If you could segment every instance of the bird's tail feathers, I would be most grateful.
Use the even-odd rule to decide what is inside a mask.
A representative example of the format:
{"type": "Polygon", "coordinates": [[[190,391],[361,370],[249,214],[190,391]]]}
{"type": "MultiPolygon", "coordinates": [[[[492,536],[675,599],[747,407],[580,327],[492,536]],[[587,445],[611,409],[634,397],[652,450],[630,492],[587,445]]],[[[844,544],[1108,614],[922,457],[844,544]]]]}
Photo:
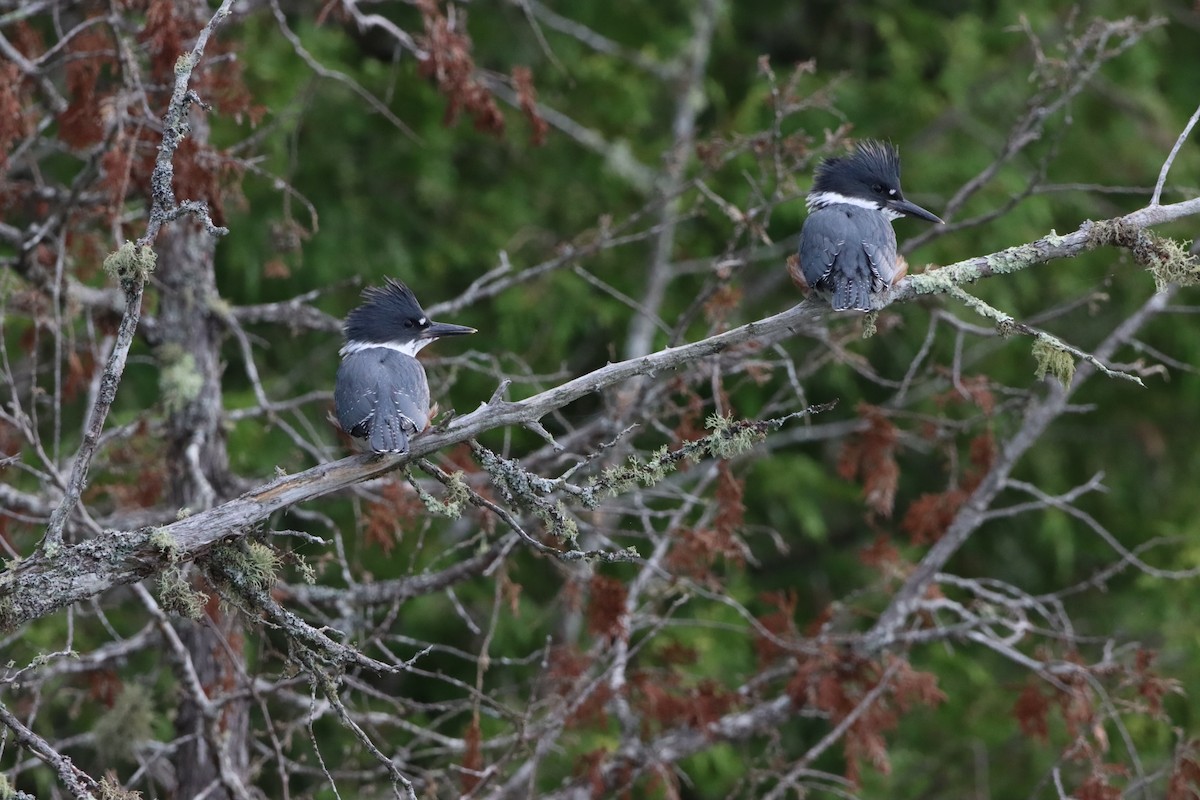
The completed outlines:
{"type": "Polygon", "coordinates": [[[376,453],[391,453],[400,454],[408,452],[408,436],[402,424],[402,417],[397,414],[390,414],[382,417],[377,416],[375,422],[370,428],[368,440],[371,450],[376,453]]]}
{"type": "Polygon", "coordinates": [[[837,311],[854,310],[871,311],[870,294],[870,282],[861,280],[845,279],[836,283],[830,302],[833,310],[837,311]]]}

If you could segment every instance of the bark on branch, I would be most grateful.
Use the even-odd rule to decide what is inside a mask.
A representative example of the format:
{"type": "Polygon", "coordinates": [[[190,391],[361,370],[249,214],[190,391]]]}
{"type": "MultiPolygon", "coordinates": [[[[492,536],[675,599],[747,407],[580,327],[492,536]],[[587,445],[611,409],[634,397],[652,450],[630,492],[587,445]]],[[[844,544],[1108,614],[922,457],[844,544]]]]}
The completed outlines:
{"type": "MultiPolygon", "coordinates": [[[[483,403],[478,409],[414,439],[410,453],[397,457],[353,456],[278,479],[219,506],[160,528],[145,528],[129,532],[114,531],[63,550],[55,560],[39,553],[0,576],[0,628],[10,628],[111,589],[155,574],[170,564],[193,560],[224,539],[239,537],[275,512],[323,496],[392,471],[450,445],[464,442],[494,428],[532,424],[585,396],[637,376],[650,376],[742,347],[764,348],[810,328],[831,313],[824,303],[808,299],[783,312],[686,345],[611,364],[523,400],[483,403]]],[[[1062,236],[1053,233],[1035,241],[910,277],[876,301],[879,308],[928,294],[947,293],[957,286],[1062,258],[1072,257],[1096,246],[1110,244],[1135,249],[1138,230],[1200,213],[1199,198],[1175,204],[1152,206],[1112,220],[1084,223],[1075,231],[1062,236]]]]}

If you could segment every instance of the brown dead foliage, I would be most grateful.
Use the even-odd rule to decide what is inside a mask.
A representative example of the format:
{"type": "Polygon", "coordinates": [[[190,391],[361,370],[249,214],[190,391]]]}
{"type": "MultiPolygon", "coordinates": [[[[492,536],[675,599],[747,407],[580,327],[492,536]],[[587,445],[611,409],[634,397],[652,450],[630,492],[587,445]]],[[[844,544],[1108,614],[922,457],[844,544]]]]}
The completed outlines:
{"type": "Polygon", "coordinates": [[[425,53],[419,67],[420,74],[434,81],[438,89],[448,100],[444,123],[451,127],[464,112],[473,118],[475,130],[501,136],[505,129],[505,121],[492,95],[476,77],[476,68],[472,54],[472,41],[461,29],[465,23],[465,15],[459,10],[453,20],[442,10],[438,0],[417,0],[417,6],[423,18],[424,32],[417,37],[417,43],[425,53]]]}
{"type": "Polygon", "coordinates": [[[890,536],[884,533],[879,533],[871,544],[859,550],[859,559],[862,564],[877,570],[884,575],[894,577],[901,576],[905,571],[907,564],[893,543],[890,536]]]}
{"type": "Polygon", "coordinates": [[[957,477],[956,484],[940,493],[924,493],[911,503],[901,524],[902,529],[908,533],[913,544],[930,544],[939,540],[953,522],[960,509],[983,480],[994,464],[997,454],[997,447],[993,433],[989,430],[974,437],[968,445],[968,465],[962,475],[957,477]]]}
{"type": "Polygon", "coordinates": [[[1013,706],[1013,713],[1023,734],[1028,737],[1046,742],[1049,734],[1048,721],[1048,714],[1051,706],[1049,698],[1034,683],[1028,683],[1022,690],[1013,706]]]}
{"type": "Polygon", "coordinates": [[[596,681],[589,671],[593,663],[592,657],[570,646],[558,646],[551,650],[546,676],[548,691],[566,700],[586,688],[588,693],[573,709],[566,719],[566,728],[604,727],[608,720],[606,706],[612,696],[610,685],[604,681],[596,681]]]}
{"type": "Polygon", "coordinates": [[[480,773],[483,768],[483,760],[481,748],[481,733],[478,712],[472,718],[463,737],[465,745],[462,766],[461,786],[464,793],[469,793],[474,790],[480,781],[480,773]]]}
{"type": "Polygon", "coordinates": [[[743,525],[745,513],[744,496],[744,480],[737,477],[726,460],[719,463],[714,499],[717,507],[711,528],[683,528],[675,532],[672,546],[665,560],[666,565],[674,573],[691,577],[699,581],[711,582],[714,578],[711,568],[720,557],[738,567],[744,565],[745,555],[738,533],[743,525]]]}
{"type": "Polygon", "coordinates": [[[610,640],[624,638],[627,634],[625,619],[625,606],[628,593],[625,585],[616,579],[598,573],[593,575],[590,582],[587,615],[588,630],[594,636],[610,640]]]}
{"type": "Polygon", "coordinates": [[[902,529],[909,534],[911,542],[917,545],[930,544],[940,539],[952,522],[969,495],[966,491],[960,488],[953,488],[940,493],[924,493],[911,503],[901,523],[902,529]]]}
{"type": "Polygon", "coordinates": [[[874,513],[884,517],[890,517],[893,510],[900,471],[895,455],[898,438],[898,430],[879,407],[861,403],[857,409],[860,417],[867,422],[867,429],[849,438],[843,446],[838,465],[838,473],[845,480],[861,479],[864,500],[868,508],[874,513]]]}
{"type": "Polygon", "coordinates": [[[424,507],[419,498],[398,480],[393,479],[386,482],[380,492],[382,498],[367,505],[363,530],[364,542],[380,547],[385,557],[390,554],[404,527],[411,523],[424,513],[424,507]]]}
{"type": "Polygon", "coordinates": [[[854,714],[854,720],[848,727],[843,741],[847,779],[858,785],[864,761],[883,774],[891,772],[884,734],[896,728],[902,715],[919,706],[936,706],[945,700],[945,694],[938,688],[935,674],[915,670],[900,656],[888,656],[884,663],[868,660],[848,651],[828,644],[818,655],[797,658],[797,668],[786,689],[795,706],[815,708],[828,714],[832,725],[837,725],[854,714]],[[887,681],[879,695],[865,708],[859,708],[883,679],[887,681]]]}
{"type": "Polygon", "coordinates": [[[770,637],[757,632],[753,643],[760,670],[764,669],[789,652],[779,643],[797,639],[797,631],[794,617],[798,603],[798,595],[793,589],[786,592],[765,592],[759,598],[765,603],[774,607],[774,610],[755,618],[770,637]]]}
{"type": "Polygon", "coordinates": [[[645,733],[650,734],[654,729],[665,730],[680,727],[705,729],[735,708],[740,701],[739,695],[711,679],[703,679],[693,686],[682,686],[678,673],[671,671],[639,671],[632,672],[630,679],[631,703],[643,714],[645,733]]]}
{"type": "Polygon", "coordinates": [[[533,84],[532,71],[526,67],[520,66],[514,68],[512,72],[513,83],[517,93],[519,105],[531,128],[530,141],[533,146],[540,146],[545,143],[549,130],[549,125],[537,110],[537,93],[533,84]]]}
{"type": "Polygon", "coordinates": [[[69,105],[58,117],[60,139],[74,149],[85,149],[100,142],[104,135],[103,118],[101,111],[101,101],[110,95],[111,90],[100,85],[101,70],[115,67],[114,44],[104,28],[93,25],[72,38],[66,46],[67,56],[65,74],[69,105]]]}
{"type": "Polygon", "coordinates": [[[1193,800],[1200,795],[1200,741],[1192,739],[1182,744],[1177,750],[1173,767],[1167,786],[1166,800],[1193,800]]]}

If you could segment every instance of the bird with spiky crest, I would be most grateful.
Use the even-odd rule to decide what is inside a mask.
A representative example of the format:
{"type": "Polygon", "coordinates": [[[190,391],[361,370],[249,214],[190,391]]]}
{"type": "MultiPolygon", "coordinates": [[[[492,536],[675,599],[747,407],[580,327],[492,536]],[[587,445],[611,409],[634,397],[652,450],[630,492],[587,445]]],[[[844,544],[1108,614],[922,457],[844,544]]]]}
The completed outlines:
{"type": "Polygon", "coordinates": [[[898,151],[889,143],[868,140],[859,143],[854,152],[848,156],[828,158],[818,166],[806,203],[810,213],[802,229],[799,247],[800,267],[804,278],[810,288],[828,297],[833,310],[871,310],[871,295],[885,290],[902,277],[906,268],[897,253],[897,240],[891,223],[905,215],[941,224],[942,220],[930,212],[904,198],[900,185],[900,163],[898,151]]]}
{"type": "Polygon", "coordinates": [[[363,291],[363,303],[349,314],[344,325],[346,344],[339,350],[342,358],[336,377],[334,397],[336,415],[341,428],[351,436],[364,440],[374,453],[407,453],[410,437],[429,427],[430,395],[426,373],[415,355],[424,347],[442,337],[475,333],[475,328],[431,321],[408,286],[389,278],[383,287],[369,287],[363,291]]]}

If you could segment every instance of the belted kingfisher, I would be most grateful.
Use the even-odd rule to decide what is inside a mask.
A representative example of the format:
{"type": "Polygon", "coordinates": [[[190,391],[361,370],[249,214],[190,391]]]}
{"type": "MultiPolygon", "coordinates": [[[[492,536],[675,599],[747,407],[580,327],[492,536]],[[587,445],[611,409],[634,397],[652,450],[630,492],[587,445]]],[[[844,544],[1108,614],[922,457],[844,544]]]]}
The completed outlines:
{"type": "Polygon", "coordinates": [[[906,269],[897,269],[897,241],[891,222],[906,215],[941,224],[942,220],[930,212],[904,199],[900,185],[900,164],[897,149],[889,143],[862,141],[852,155],[827,159],[818,166],[807,202],[810,213],[802,229],[799,248],[800,267],[810,288],[829,293],[832,310],[871,310],[870,293],[884,291],[903,275],[906,269]]]}
{"type": "Polygon", "coordinates": [[[475,333],[473,328],[430,320],[409,288],[389,278],[383,288],[368,287],[363,293],[364,303],[349,313],[344,326],[346,345],[340,349],[342,360],[337,373],[334,397],[337,418],[343,430],[354,437],[365,439],[374,453],[407,453],[409,437],[424,430],[429,424],[430,398],[426,374],[416,355],[421,348],[442,337],[475,333]]]}

